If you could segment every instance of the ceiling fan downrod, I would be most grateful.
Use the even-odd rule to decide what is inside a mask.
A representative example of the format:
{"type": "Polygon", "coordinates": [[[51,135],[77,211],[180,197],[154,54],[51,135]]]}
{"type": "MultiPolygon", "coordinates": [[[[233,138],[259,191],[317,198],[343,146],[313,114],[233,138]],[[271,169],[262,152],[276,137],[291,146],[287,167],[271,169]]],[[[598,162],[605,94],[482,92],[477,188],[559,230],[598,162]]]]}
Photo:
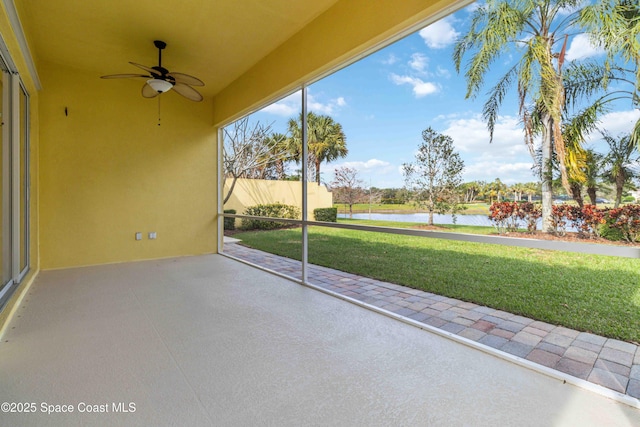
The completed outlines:
{"type": "Polygon", "coordinates": [[[162,66],[162,50],[166,48],[166,46],[167,46],[165,42],[159,40],[155,40],[154,43],[155,47],[159,50],[158,55],[158,64],[157,68],[162,74],[166,74],[169,70],[165,70],[162,66]]]}

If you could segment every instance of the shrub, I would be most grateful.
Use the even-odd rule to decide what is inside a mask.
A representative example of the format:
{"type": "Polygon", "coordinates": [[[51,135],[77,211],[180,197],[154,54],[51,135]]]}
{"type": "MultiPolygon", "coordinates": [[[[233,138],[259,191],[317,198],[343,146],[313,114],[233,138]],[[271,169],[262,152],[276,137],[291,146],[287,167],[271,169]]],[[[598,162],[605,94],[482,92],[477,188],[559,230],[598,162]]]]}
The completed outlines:
{"type": "MultiPolygon", "coordinates": [[[[300,219],[300,209],[295,206],[282,204],[277,202],[272,204],[263,204],[247,207],[244,213],[246,215],[275,218],[296,219],[300,219]]],[[[287,227],[288,223],[243,218],[242,223],[240,228],[244,230],[269,229],[275,229],[287,227]]]]}
{"type": "Polygon", "coordinates": [[[601,237],[611,241],[620,241],[624,239],[623,234],[621,230],[612,226],[615,221],[607,214],[605,218],[605,223],[600,224],[598,232],[601,237]]]}
{"type": "Polygon", "coordinates": [[[621,199],[622,204],[623,203],[633,203],[635,200],[636,199],[632,196],[626,196],[621,199]]]}
{"type": "Polygon", "coordinates": [[[404,204],[404,201],[400,199],[394,198],[382,198],[380,202],[382,204],[404,204]]]}
{"type": "Polygon", "coordinates": [[[527,229],[530,234],[536,231],[538,221],[542,215],[541,209],[537,206],[532,203],[528,202],[524,202],[519,204],[518,210],[519,214],[525,220],[527,224],[527,229]]]}
{"type": "Polygon", "coordinates": [[[562,235],[566,234],[566,228],[569,223],[578,233],[593,236],[600,236],[601,226],[606,220],[607,209],[599,209],[594,205],[587,204],[580,208],[579,206],[567,205],[554,205],[552,208],[552,224],[557,234],[562,235]]]}
{"type": "Polygon", "coordinates": [[[528,232],[534,232],[536,228],[538,220],[541,216],[541,210],[535,205],[528,202],[516,203],[518,202],[495,202],[489,207],[490,213],[489,218],[494,224],[500,234],[510,231],[514,232],[518,230],[520,220],[524,220],[527,225],[528,232]]]}
{"type": "Polygon", "coordinates": [[[618,229],[621,233],[624,240],[634,243],[640,241],[640,205],[627,205],[616,209],[612,209],[608,212],[611,223],[611,227],[618,229]]]}
{"type": "MultiPolygon", "coordinates": [[[[235,230],[235,218],[229,218],[225,217],[224,220],[224,230],[235,230]]],[[[236,210],[234,209],[228,209],[223,211],[226,214],[236,214],[236,210]]]]}
{"type": "Polygon", "coordinates": [[[574,225],[580,232],[589,234],[597,237],[600,236],[600,226],[606,223],[607,209],[597,209],[595,205],[585,204],[580,213],[579,222],[574,221],[574,225]]]}
{"type": "Polygon", "coordinates": [[[489,219],[493,221],[495,226],[500,234],[510,231],[517,231],[518,227],[518,208],[517,203],[505,202],[494,202],[489,209],[490,210],[489,219]]]}
{"type": "Polygon", "coordinates": [[[332,207],[328,208],[318,208],[314,209],[313,213],[315,221],[328,222],[337,222],[337,208],[332,207]]]}
{"type": "Polygon", "coordinates": [[[555,233],[561,236],[565,236],[567,225],[571,222],[575,226],[580,220],[580,208],[577,206],[563,204],[561,205],[552,205],[551,223],[554,228],[555,233]]]}

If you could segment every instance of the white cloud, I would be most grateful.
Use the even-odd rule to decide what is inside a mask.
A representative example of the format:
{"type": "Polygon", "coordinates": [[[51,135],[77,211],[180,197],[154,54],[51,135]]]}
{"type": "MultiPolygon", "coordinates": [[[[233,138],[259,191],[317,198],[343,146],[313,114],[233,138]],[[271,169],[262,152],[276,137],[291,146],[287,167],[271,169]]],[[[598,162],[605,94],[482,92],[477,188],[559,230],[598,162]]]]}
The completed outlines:
{"type": "Polygon", "coordinates": [[[391,77],[392,82],[397,85],[408,84],[412,86],[414,94],[417,98],[423,97],[427,95],[435,93],[439,91],[439,87],[435,84],[431,82],[425,82],[419,78],[408,76],[402,76],[395,74],[391,74],[390,79],[391,77]]]}
{"type": "Polygon", "coordinates": [[[437,67],[436,74],[437,76],[441,77],[450,78],[451,76],[451,75],[450,71],[438,65],[437,67]]]}
{"type": "Polygon", "coordinates": [[[474,153],[478,155],[499,149],[503,156],[509,156],[527,154],[528,150],[524,142],[524,136],[522,126],[518,118],[509,116],[500,116],[498,119],[494,129],[493,141],[490,143],[490,135],[485,121],[479,114],[475,114],[469,117],[454,118],[448,122],[448,127],[441,132],[453,138],[456,148],[462,152],[474,153]]]}
{"type": "Polygon", "coordinates": [[[392,65],[394,64],[399,60],[397,56],[396,56],[392,53],[391,52],[387,58],[387,59],[382,60],[382,63],[386,65],[392,65]]]}
{"type": "Polygon", "coordinates": [[[533,162],[502,163],[497,161],[486,160],[484,161],[476,162],[464,168],[463,176],[465,181],[473,181],[475,180],[490,181],[500,178],[503,183],[510,184],[527,182],[536,180],[532,171],[533,162]]]}
{"type": "MultiPolygon", "coordinates": [[[[640,110],[634,109],[634,110],[611,112],[602,116],[598,125],[598,129],[606,130],[611,135],[615,137],[623,133],[630,133],[633,129],[635,124],[640,118],[640,110]]],[[[587,138],[587,143],[592,143],[602,139],[599,132],[595,131],[590,134],[587,138]]]]}
{"type": "Polygon", "coordinates": [[[428,57],[421,53],[415,53],[411,55],[411,59],[409,62],[409,66],[416,71],[423,73],[425,72],[428,65],[428,57]]]}
{"type": "Polygon", "coordinates": [[[572,40],[569,47],[566,52],[566,59],[570,61],[583,59],[602,54],[605,52],[602,48],[594,46],[591,42],[587,34],[577,34],[572,40]]]}
{"type": "Polygon", "coordinates": [[[299,107],[294,106],[281,101],[271,104],[260,111],[282,116],[286,116],[286,117],[294,115],[300,111],[299,107]]]}
{"type": "Polygon", "coordinates": [[[466,167],[463,176],[466,181],[477,180],[492,181],[496,178],[500,178],[503,182],[510,183],[532,181],[536,179],[532,174],[531,169],[533,162],[525,143],[521,124],[518,118],[509,116],[503,116],[499,117],[494,130],[493,142],[489,143],[489,133],[484,120],[479,114],[446,115],[441,118],[447,120],[448,126],[441,133],[451,136],[454,141],[454,145],[464,159],[466,167]]]}
{"type": "Polygon", "coordinates": [[[396,171],[396,167],[389,162],[373,158],[365,161],[349,161],[329,164],[328,166],[333,170],[340,167],[347,167],[355,169],[360,173],[360,179],[364,179],[365,177],[374,175],[374,176],[378,177],[382,175],[387,175],[396,171]]]}
{"type": "MultiPolygon", "coordinates": [[[[268,113],[285,117],[290,117],[299,114],[301,110],[301,96],[299,91],[298,91],[262,109],[261,111],[268,113]]],[[[324,102],[319,101],[316,96],[315,96],[310,93],[308,95],[308,109],[317,113],[329,115],[337,114],[340,108],[345,107],[347,103],[344,97],[340,96],[324,102]]]]}
{"type": "Polygon", "coordinates": [[[327,115],[332,115],[336,114],[338,109],[347,105],[346,101],[343,97],[339,97],[328,101],[324,103],[317,101],[314,95],[308,94],[308,109],[314,112],[327,115]]]}
{"type": "Polygon", "coordinates": [[[260,111],[280,116],[289,117],[293,115],[298,114],[301,110],[301,95],[300,91],[297,91],[265,107],[260,111]]]}
{"type": "Polygon", "coordinates": [[[448,16],[420,30],[419,34],[422,38],[427,46],[434,49],[442,49],[454,43],[460,35],[453,26],[454,19],[452,16],[448,16]]]}

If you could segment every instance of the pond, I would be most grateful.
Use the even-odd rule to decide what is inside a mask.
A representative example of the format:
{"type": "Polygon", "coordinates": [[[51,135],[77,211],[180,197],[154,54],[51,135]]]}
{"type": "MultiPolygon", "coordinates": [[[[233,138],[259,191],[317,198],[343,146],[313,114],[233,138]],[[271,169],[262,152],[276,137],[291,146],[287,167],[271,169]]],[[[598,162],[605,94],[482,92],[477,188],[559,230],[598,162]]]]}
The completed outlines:
{"type": "MultiPolygon", "coordinates": [[[[366,220],[379,220],[388,221],[409,222],[428,223],[429,213],[409,213],[405,214],[401,213],[357,213],[352,216],[353,219],[366,220]]],[[[493,226],[493,223],[489,220],[487,215],[473,214],[475,215],[456,215],[456,222],[458,225],[493,226]]],[[[434,224],[453,224],[453,216],[450,214],[434,214],[434,224]]],[[[337,218],[349,218],[348,214],[339,213],[337,218]]]]}

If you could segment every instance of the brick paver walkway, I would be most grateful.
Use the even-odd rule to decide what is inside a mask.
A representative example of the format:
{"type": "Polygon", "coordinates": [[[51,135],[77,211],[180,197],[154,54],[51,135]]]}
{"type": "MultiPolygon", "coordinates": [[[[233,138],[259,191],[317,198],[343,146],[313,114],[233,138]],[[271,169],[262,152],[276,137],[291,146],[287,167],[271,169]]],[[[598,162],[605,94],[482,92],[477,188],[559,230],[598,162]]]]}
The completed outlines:
{"type": "MultiPolygon", "coordinates": [[[[463,301],[319,266],[309,265],[308,281],[313,284],[374,306],[483,344],[496,349],[611,389],[640,400],[640,349],[634,344],[562,327],[463,301]]],[[[301,262],[252,249],[238,244],[225,244],[224,253],[301,280],[301,262]]]]}

